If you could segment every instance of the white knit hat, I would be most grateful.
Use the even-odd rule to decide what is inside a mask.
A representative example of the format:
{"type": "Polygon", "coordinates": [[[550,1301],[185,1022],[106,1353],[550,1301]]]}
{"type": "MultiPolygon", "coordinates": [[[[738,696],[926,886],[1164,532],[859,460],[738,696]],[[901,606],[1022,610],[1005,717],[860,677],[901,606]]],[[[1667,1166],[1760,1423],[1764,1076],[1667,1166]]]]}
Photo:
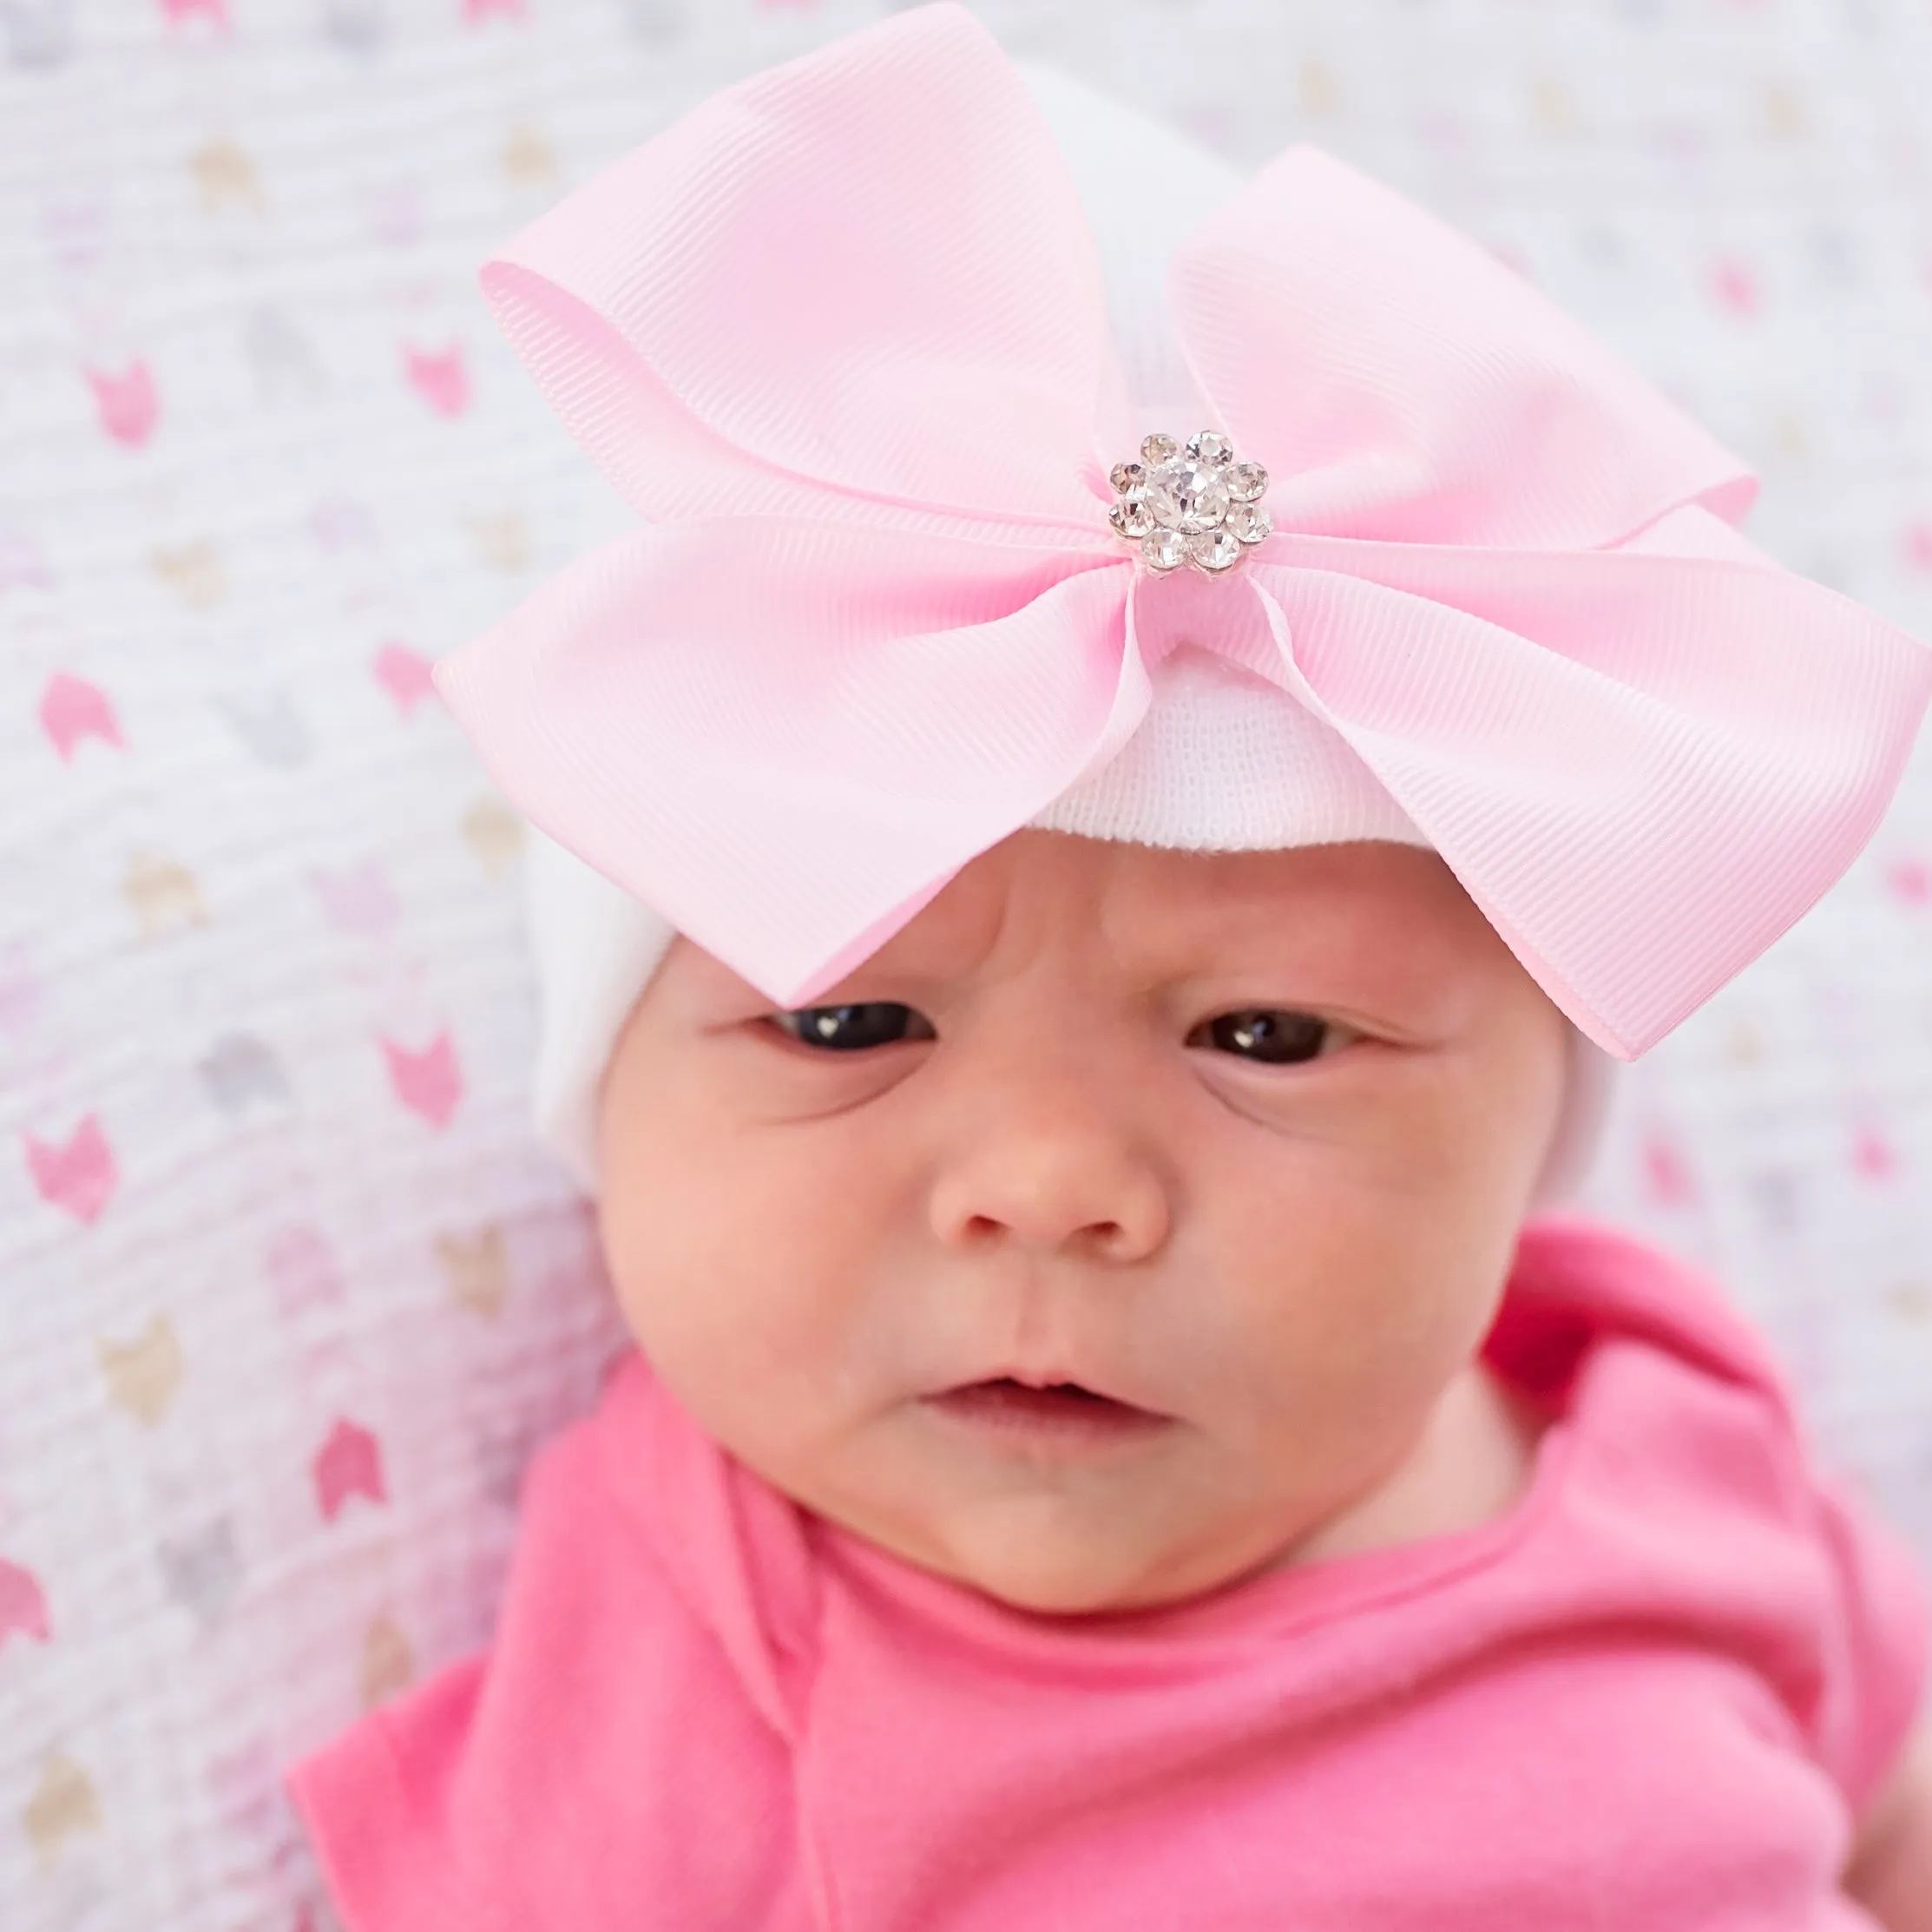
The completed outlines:
{"type": "MultiPolygon", "coordinates": [[[[1214,654],[1180,646],[1152,669],[1153,702],[1137,733],[1111,763],[1071,787],[1030,822],[1036,826],[1096,838],[1193,850],[1256,850],[1377,838],[1426,847],[1429,842],[1338,734],[1287,695],[1214,654]]],[[[1050,70],[1022,64],[1021,72],[1065,154],[1100,249],[1114,338],[1134,402],[1148,424],[1194,429],[1194,388],[1170,328],[1166,284],[1168,255],[1241,177],[1166,127],[1050,70]]],[[[595,1193],[597,1088],[619,1031],[674,936],[666,920],[531,825],[526,875],[542,1009],[533,1107],[537,1131],[588,1191],[595,1193]]],[[[1537,1205],[1552,1205],[1580,1184],[1599,1140],[1615,1062],[1572,1027],[1566,1106],[1537,1187],[1537,1205]]],[[[582,549],[635,526],[634,514],[596,474],[588,471],[578,542],[582,549]]]]}

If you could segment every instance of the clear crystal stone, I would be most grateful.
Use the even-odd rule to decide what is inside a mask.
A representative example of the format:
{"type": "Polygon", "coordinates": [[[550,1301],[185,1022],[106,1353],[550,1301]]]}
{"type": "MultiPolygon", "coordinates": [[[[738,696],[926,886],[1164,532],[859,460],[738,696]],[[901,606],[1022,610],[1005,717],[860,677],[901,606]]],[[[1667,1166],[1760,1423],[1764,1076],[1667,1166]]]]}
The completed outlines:
{"type": "Polygon", "coordinates": [[[1145,481],[1145,470],[1140,463],[1131,461],[1123,461],[1115,464],[1110,473],[1110,483],[1115,491],[1124,495],[1140,489],[1145,481]]]}
{"type": "Polygon", "coordinates": [[[1193,561],[1202,568],[1212,573],[1218,573],[1229,568],[1239,558],[1241,545],[1228,529],[1220,529],[1194,535],[1187,541],[1187,549],[1193,561]]]}
{"type": "Polygon", "coordinates": [[[1150,463],[1161,463],[1174,456],[1180,447],[1175,438],[1162,432],[1153,432],[1146,437],[1141,444],[1141,456],[1150,463]]]}
{"type": "Polygon", "coordinates": [[[1167,571],[1178,567],[1186,560],[1187,551],[1186,541],[1180,532],[1170,529],[1156,528],[1142,540],[1141,553],[1146,562],[1157,571],[1167,571]]]}
{"type": "Polygon", "coordinates": [[[1226,526],[1240,542],[1247,544],[1259,543],[1271,534],[1272,524],[1271,514],[1265,507],[1250,503],[1236,503],[1228,512],[1226,526]]]}
{"type": "Polygon", "coordinates": [[[1188,454],[1211,464],[1225,463],[1232,454],[1232,446],[1226,438],[1212,430],[1201,430],[1190,437],[1186,446],[1188,454]]]}
{"type": "Polygon", "coordinates": [[[1123,536],[1135,538],[1145,536],[1156,526],[1141,492],[1136,491],[1124,496],[1109,508],[1109,519],[1115,530],[1123,536]]]}
{"type": "Polygon", "coordinates": [[[1259,464],[1252,462],[1243,462],[1232,465],[1228,471],[1227,482],[1231,495],[1238,501],[1246,503],[1259,497],[1268,487],[1267,471],[1259,464]]]}
{"type": "Polygon", "coordinates": [[[1219,524],[1230,504],[1224,473],[1219,467],[1182,454],[1156,466],[1147,476],[1147,502],[1157,522],[1189,535],[1211,530],[1219,524]]]}

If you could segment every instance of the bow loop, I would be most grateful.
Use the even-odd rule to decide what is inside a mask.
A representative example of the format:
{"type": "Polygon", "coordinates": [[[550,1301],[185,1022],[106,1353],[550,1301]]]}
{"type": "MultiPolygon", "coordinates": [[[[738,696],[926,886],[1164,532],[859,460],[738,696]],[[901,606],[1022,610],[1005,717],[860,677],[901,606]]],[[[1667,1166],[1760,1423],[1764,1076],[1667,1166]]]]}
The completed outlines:
{"type": "Polygon", "coordinates": [[[963,862],[1029,818],[1124,742],[1145,711],[1150,687],[1125,633],[1129,566],[1083,555],[1016,552],[997,544],[826,521],[759,517],[687,521],[617,538],[578,559],[483,635],[437,663],[433,679],[495,780],[540,826],[783,1004],[798,1004],[844,975],[936,894],[963,862]]]}
{"type": "Polygon", "coordinates": [[[1750,506],[1756,482],[1729,452],[1529,284],[1436,217],[1318,149],[1303,144],[1286,150],[1218,208],[1174,259],[1170,285],[1179,326],[1198,378],[1239,444],[1263,459],[1275,480],[1269,500],[1277,528],[1362,538],[1572,549],[1613,544],[1678,505],[1695,501],[1733,522],[1750,506]]]}
{"type": "Polygon", "coordinates": [[[1583,1032],[1619,1058],[1634,1058],[1674,1027],[1806,912],[1870,835],[1895,788],[1932,687],[1932,657],[1914,640],[1824,588],[1751,562],[1628,549],[1568,555],[1308,539],[1288,541],[1254,575],[1265,607],[1274,611],[1286,686],[1336,728],[1433,844],[1526,968],[1583,1032]]]}
{"type": "Polygon", "coordinates": [[[1013,69],[971,15],[950,4],[888,21],[728,89],[573,193],[517,236],[482,273],[490,304],[561,417],[641,515],[652,521],[726,511],[863,515],[869,502],[1104,531],[1096,430],[1123,417],[1097,256],[1064,161],[1013,69]]]}

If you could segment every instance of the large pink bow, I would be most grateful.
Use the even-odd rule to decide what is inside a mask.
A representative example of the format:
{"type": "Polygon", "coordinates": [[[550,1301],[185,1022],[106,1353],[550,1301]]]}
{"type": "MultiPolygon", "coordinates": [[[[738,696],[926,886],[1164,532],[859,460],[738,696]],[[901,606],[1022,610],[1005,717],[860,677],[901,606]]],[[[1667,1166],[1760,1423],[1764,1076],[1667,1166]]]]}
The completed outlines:
{"type": "Polygon", "coordinates": [[[907,922],[956,871],[1118,751],[1147,710],[1149,666],[1181,641],[1217,650],[1278,685],[1339,732],[1437,849],[1527,968],[1587,1035],[1626,1059],[1664,1035],[1809,909],[1867,840],[1892,792],[1932,684],[1932,654],[1848,600],[1777,568],[1731,529],[1755,489],[1732,457],[1529,286],[1434,218],[1310,147],[1290,148],[1214,212],[1172,266],[1173,312],[1202,394],[1199,423],[1134,423],[1108,337],[1097,256],[1065,164],[1017,74],[969,13],[946,3],[904,14],[727,90],[567,198],[484,267],[487,298],[555,409],[648,526],[587,555],[435,670],[435,681],[496,780],[531,819],[784,1005],[805,1004],[907,922]],[[1266,465],[1276,533],[1226,577],[1150,575],[1107,522],[1107,470],[1149,430],[1206,424],[1266,465]]]}

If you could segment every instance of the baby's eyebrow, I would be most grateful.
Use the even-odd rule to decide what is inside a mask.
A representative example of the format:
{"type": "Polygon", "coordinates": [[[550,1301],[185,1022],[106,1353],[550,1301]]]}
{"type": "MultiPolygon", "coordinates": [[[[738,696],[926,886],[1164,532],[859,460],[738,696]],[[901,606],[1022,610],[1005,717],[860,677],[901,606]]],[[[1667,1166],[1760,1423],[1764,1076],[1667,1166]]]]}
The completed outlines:
{"type": "Polygon", "coordinates": [[[1370,951],[1373,939],[1357,920],[1316,910],[1296,919],[1284,920],[1278,906],[1258,899],[1245,905],[1224,904],[1200,909],[1176,909],[1138,943],[1114,935],[1110,948],[1116,957],[1128,956],[1183,977],[1222,968],[1232,960],[1289,966],[1370,951]]]}

